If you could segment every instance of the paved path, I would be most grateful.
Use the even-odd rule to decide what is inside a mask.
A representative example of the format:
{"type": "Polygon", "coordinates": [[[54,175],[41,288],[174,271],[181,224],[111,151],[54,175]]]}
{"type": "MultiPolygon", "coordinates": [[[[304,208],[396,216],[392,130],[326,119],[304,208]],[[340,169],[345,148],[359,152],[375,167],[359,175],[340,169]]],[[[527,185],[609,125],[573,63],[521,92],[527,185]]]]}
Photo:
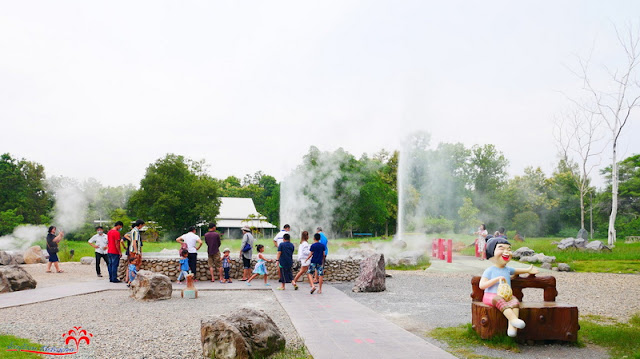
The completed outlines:
{"type": "MultiPolygon", "coordinates": [[[[439,272],[462,273],[468,273],[477,275],[481,275],[485,269],[494,264],[493,262],[486,260],[482,261],[473,256],[454,255],[452,259],[452,263],[448,263],[444,260],[439,260],[432,257],[430,258],[431,266],[424,271],[429,272],[439,272]]],[[[513,260],[508,263],[509,266],[516,268],[527,268],[531,264],[524,264],[513,260]]],[[[540,273],[549,273],[553,271],[537,267],[540,273]]]]}
{"type": "MultiPolygon", "coordinates": [[[[307,285],[300,285],[302,290],[294,291],[289,288],[285,291],[274,290],[278,300],[288,314],[298,333],[304,340],[307,348],[314,359],[371,358],[392,358],[396,359],[407,358],[456,358],[450,354],[392,323],[377,313],[352,299],[342,292],[329,285],[323,286],[323,294],[309,294],[307,285]]],[[[376,295],[371,293],[366,295],[376,295]]]]}

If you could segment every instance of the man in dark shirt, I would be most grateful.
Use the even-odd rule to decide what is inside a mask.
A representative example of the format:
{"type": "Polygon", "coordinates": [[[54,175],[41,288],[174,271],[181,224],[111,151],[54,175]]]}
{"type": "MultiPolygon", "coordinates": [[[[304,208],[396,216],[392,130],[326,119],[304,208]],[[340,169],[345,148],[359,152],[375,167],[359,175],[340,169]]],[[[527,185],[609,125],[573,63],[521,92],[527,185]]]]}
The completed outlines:
{"type": "Polygon", "coordinates": [[[316,290],[313,279],[313,276],[316,272],[318,277],[319,283],[318,294],[322,293],[323,276],[324,262],[326,258],[325,252],[327,247],[319,241],[321,241],[321,235],[317,232],[314,236],[314,244],[311,244],[309,257],[306,259],[311,259],[310,264],[308,271],[308,278],[312,287],[310,293],[313,294],[316,290]]]}
{"type": "MultiPolygon", "coordinates": [[[[277,289],[281,290],[285,290],[285,283],[291,283],[293,277],[292,272],[293,258],[293,254],[295,249],[294,245],[290,241],[290,235],[285,233],[283,237],[283,241],[278,247],[278,251],[277,258],[279,266],[280,272],[280,277],[279,282],[281,282],[281,286],[277,289]]],[[[294,289],[298,289],[295,286],[294,289]]]]}
{"type": "Polygon", "coordinates": [[[216,223],[210,223],[208,227],[208,231],[205,235],[205,241],[208,247],[208,264],[212,282],[215,282],[214,268],[218,269],[220,283],[224,283],[225,281],[223,278],[223,270],[221,262],[221,258],[219,249],[221,244],[221,239],[220,234],[216,232],[216,223]]]}

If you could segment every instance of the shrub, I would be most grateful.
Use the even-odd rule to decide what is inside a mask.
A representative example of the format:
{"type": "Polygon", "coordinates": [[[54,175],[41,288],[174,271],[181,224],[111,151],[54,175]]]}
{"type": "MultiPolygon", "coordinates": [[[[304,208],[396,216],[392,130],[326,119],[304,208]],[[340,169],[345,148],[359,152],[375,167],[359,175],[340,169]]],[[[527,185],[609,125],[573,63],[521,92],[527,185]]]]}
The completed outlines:
{"type": "Polygon", "coordinates": [[[424,225],[426,233],[449,233],[453,231],[455,224],[454,220],[449,220],[443,217],[435,218],[429,217],[424,220],[424,225]]]}
{"type": "Polygon", "coordinates": [[[534,236],[538,236],[540,231],[540,220],[538,215],[534,212],[530,211],[520,213],[516,214],[513,219],[513,225],[514,229],[518,231],[522,235],[530,237],[534,236]]]}

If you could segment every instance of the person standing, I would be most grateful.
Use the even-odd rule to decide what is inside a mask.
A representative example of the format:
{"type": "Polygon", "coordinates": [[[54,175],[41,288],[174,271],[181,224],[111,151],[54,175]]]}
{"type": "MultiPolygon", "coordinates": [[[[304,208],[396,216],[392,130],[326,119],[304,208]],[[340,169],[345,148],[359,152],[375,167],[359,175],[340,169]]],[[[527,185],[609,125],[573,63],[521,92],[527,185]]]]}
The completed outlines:
{"type": "Polygon", "coordinates": [[[251,268],[252,248],[254,243],[254,239],[251,233],[251,229],[247,226],[242,227],[243,237],[241,244],[240,255],[243,262],[243,273],[241,281],[246,281],[251,275],[251,268]]]}
{"type": "Polygon", "coordinates": [[[47,251],[49,255],[49,260],[46,271],[47,273],[51,273],[51,265],[53,264],[57,272],[60,273],[65,272],[59,268],[59,259],[57,254],[59,250],[58,243],[62,240],[64,236],[64,232],[60,231],[57,236],[55,233],[57,228],[54,226],[50,226],[48,229],[48,233],[46,238],[47,246],[47,251]]]}
{"type": "Polygon", "coordinates": [[[95,256],[96,272],[98,277],[102,277],[101,272],[100,263],[103,258],[108,268],[109,262],[107,254],[108,246],[108,239],[104,232],[103,227],[99,226],[96,229],[97,234],[93,236],[87,241],[95,250],[95,256]]]}
{"type": "Polygon", "coordinates": [[[280,247],[279,246],[283,241],[284,235],[289,233],[290,231],[290,226],[289,224],[285,224],[283,227],[283,229],[275,236],[273,241],[274,243],[274,247],[276,248],[280,247]]]}
{"type": "Polygon", "coordinates": [[[220,250],[221,240],[220,234],[216,230],[216,223],[210,223],[208,227],[208,231],[205,235],[205,241],[208,247],[208,264],[212,282],[215,282],[214,268],[217,268],[218,273],[219,277],[220,283],[224,283],[223,276],[223,270],[221,260],[220,250]]]}
{"type": "MultiPolygon", "coordinates": [[[[317,232],[320,236],[320,238],[319,242],[324,245],[325,249],[324,254],[325,259],[328,255],[328,240],[326,236],[323,231],[322,227],[318,226],[317,228],[317,232]]],[[[319,277],[318,272],[317,270],[314,279],[316,280],[314,281],[316,284],[319,283],[319,277]]],[[[315,239],[315,234],[314,237],[315,239]]]]}
{"type": "Polygon", "coordinates": [[[482,260],[486,259],[486,255],[485,250],[486,240],[488,233],[485,224],[481,224],[477,231],[473,234],[477,234],[476,245],[476,257],[479,257],[481,261],[482,260]]]}
{"type": "Polygon", "coordinates": [[[318,294],[322,294],[322,289],[324,270],[325,256],[324,254],[325,250],[324,246],[320,241],[321,237],[319,233],[315,233],[314,236],[314,244],[310,248],[310,254],[308,258],[310,262],[308,273],[308,278],[310,282],[311,286],[310,294],[313,294],[317,288],[312,277],[315,275],[318,279],[319,289],[318,294]]]}
{"type": "Polygon", "coordinates": [[[132,263],[136,265],[136,268],[139,272],[142,261],[142,241],[140,231],[146,222],[139,219],[134,222],[134,226],[131,231],[131,242],[129,250],[129,258],[134,258],[134,261],[132,263]]]}
{"type": "Polygon", "coordinates": [[[197,250],[200,249],[203,243],[199,236],[195,234],[196,230],[195,226],[188,227],[188,232],[177,238],[176,241],[180,243],[185,243],[187,246],[189,265],[191,271],[194,275],[194,278],[197,278],[196,268],[197,264],[197,250]]]}
{"type": "Polygon", "coordinates": [[[280,269],[279,281],[281,282],[281,286],[277,289],[281,290],[285,290],[285,283],[291,283],[293,278],[292,272],[293,260],[293,254],[295,250],[294,245],[290,241],[290,236],[288,233],[283,236],[283,242],[279,245],[278,249],[277,260],[279,265],[278,266],[280,269]]]}
{"type": "Polygon", "coordinates": [[[108,266],[109,278],[110,282],[114,283],[118,283],[121,281],[117,279],[117,273],[121,255],[121,242],[120,231],[124,225],[121,221],[117,221],[112,229],[107,233],[108,247],[107,251],[108,261],[108,266]]]}

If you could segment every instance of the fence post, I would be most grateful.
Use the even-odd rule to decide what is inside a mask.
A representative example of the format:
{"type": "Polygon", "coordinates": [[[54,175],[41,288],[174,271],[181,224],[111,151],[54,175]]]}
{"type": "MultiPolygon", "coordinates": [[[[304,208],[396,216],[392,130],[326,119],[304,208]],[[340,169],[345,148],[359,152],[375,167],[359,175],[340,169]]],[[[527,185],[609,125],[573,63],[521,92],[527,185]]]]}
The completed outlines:
{"type": "Polygon", "coordinates": [[[448,240],[447,241],[447,263],[452,263],[452,240],[450,239],[448,240]]]}

